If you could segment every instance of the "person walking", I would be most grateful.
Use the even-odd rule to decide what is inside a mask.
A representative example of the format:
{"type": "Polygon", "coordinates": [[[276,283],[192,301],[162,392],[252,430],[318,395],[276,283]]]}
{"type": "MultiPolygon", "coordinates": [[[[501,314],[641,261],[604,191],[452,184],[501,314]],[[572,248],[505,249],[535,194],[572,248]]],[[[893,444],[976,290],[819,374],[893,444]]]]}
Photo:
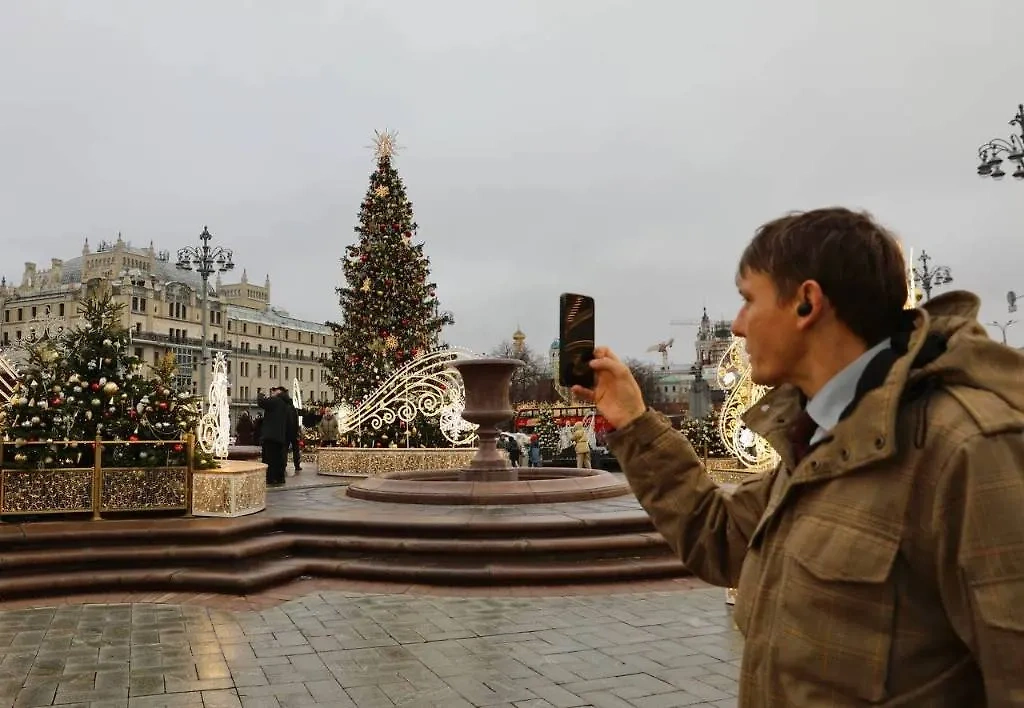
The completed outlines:
{"type": "Polygon", "coordinates": [[[300,430],[299,421],[299,414],[286,388],[280,388],[280,395],[286,405],[287,416],[286,439],[286,447],[284,457],[285,468],[287,469],[288,451],[291,451],[294,468],[294,472],[287,472],[288,476],[292,476],[301,471],[301,451],[299,443],[299,434],[300,430]]]}
{"type": "Polygon", "coordinates": [[[514,434],[506,436],[506,450],[508,454],[510,463],[512,467],[519,467],[521,458],[521,448],[514,434]]]}
{"type": "Polygon", "coordinates": [[[587,432],[582,423],[576,423],[573,429],[572,435],[577,461],[577,468],[584,469],[589,469],[591,466],[591,449],[587,432]]]}
{"type": "Polygon", "coordinates": [[[536,435],[531,436],[528,452],[528,456],[529,466],[538,468],[542,466],[542,453],[538,436],[536,435]]]}
{"type": "Polygon", "coordinates": [[[742,303],[731,329],[745,340],[753,382],[773,389],[744,414],[745,425],[772,444],[782,463],[726,492],[709,477],[694,449],[664,416],[647,409],[639,386],[626,365],[606,347],[594,350],[595,388],[573,388],[577,395],[594,403],[615,431],[606,437],[641,505],[690,572],[711,584],[739,588],[733,617],[746,639],[739,674],[739,706],[927,706],[931,708],[1024,705],[1024,438],[1024,353],[991,340],[978,320],[979,298],[967,292],[948,292],[909,311],[905,260],[896,239],[870,216],[838,207],[788,215],[761,226],[741,256],[736,279],[742,303]]]}
{"type": "Polygon", "coordinates": [[[258,390],[257,403],[264,413],[261,431],[262,460],[267,466],[267,486],[279,486],[285,484],[285,463],[288,416],[286,404],[280,394],[281,389],[273,386],[267,396],[258,390]]]}

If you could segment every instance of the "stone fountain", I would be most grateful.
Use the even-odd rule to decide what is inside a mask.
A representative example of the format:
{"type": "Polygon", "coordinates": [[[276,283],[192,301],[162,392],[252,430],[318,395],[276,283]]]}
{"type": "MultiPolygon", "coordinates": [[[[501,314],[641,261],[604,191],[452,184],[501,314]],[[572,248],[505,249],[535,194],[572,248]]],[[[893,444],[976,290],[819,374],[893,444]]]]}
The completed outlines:
{"type": "Polygon", "coordinates": [[[629,493],[628,485],[612,474],[595,469],[512,467],[497,447],[500,424],[512,418],[514,411],[509,398],[511,379],[522,361],[508,358],[476,358],[455,360],[447,364],[461,373],[467,400],[462,416],[466,421],[479,425],[477,452],[467,468],[446,470],[426,470],[395,472],[358,481],[346,488],[348,496],[360,499],[405,503],[432,504],[514,504],[582,501],[620,496],[629,493]]]}

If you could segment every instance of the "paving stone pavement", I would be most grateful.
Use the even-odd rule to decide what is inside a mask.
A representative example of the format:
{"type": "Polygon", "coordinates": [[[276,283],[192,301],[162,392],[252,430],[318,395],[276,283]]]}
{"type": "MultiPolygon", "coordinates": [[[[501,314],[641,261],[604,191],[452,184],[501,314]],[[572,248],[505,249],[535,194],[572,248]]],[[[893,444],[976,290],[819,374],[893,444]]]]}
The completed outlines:
{"type": "Polygon", "coordinates": [[[718,588],[693,590],[553,597],[441,597],[326,591],[307,595],[260,612],[234,612],[190,605],[134,604],[84,604],[0,612],[0,705],[28,708],[53,705],[70,708],[262,708],[433,706],[514,706],[518,708],[735,706],[741,642],[718,588]]]}

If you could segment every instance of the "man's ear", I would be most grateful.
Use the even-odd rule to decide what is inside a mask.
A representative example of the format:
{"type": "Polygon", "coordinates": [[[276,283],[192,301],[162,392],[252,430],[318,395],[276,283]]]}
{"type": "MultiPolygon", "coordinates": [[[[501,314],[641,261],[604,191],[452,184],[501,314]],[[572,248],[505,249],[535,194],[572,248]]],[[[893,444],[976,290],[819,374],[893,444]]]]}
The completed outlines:
{"type": "Polygon", "coordinates": [[[805,280],[797,289],[794,306],[798,319],[798,327],[807,328],[815,324],[821,318],[827,305],[827,301],[818,282],[814,280],[805,280]]]}

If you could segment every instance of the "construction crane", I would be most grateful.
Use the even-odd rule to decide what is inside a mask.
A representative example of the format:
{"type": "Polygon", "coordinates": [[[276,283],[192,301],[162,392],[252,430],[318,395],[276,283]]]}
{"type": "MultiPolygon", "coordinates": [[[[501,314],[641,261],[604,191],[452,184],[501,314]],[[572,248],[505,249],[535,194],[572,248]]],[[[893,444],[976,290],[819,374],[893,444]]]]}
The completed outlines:
{"type": "Polygon", "coordinates": [[[668,349],[672,347],[674,343],[674,337],[666,341],[660,342],[648,348],[646,352],[657,352],[661,354],[662,358],[662,370],[668,370],[668,349]]]}

